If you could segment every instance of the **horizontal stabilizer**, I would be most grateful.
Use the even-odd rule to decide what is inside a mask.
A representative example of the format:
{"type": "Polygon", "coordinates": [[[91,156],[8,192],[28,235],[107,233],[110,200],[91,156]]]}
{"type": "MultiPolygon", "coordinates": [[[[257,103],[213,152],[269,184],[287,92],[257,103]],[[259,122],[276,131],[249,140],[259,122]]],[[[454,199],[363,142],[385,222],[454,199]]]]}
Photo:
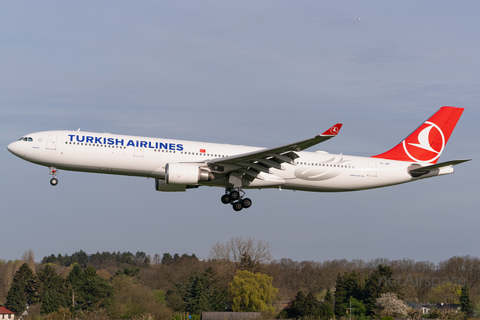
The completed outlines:
{"type": "Polygon", "coordinates": [[[444,167],[456,165],[465,162],[472,160],[470,159],[466,159],[462,160],[454,160],[427,166],[416,167],[412,169],[409,170],[410,173],[414,172],[418,172],[418,173],[432,170],[444,167]]]}

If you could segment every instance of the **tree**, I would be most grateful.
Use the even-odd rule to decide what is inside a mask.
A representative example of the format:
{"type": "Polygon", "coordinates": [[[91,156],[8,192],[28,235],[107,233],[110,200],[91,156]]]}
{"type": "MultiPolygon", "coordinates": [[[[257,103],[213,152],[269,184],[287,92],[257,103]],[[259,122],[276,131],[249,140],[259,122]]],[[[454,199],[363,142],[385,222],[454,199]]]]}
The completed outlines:
{"type": "Polygon", "coordinates": [[[301,291],[299,291],[296,295],[294,301],[293,299],[292,305],[288,310],[288,316],[292,318],[299,318],[303,316],[303,313],[306,308],[306,298],[305,294],[301,291]]]}
{"type": "Polygon", "coordinates": [[[24,252],[24,253],[21,260],[22,261],[28,264],[28,265],[34,274],[35,274],[35,257],[32,249],[29,250],[24,252]]]}
{"type": "Polygon", "coordinates": [[[133,279],[124,275],[122,275],[113,279],[115,290],[116,298],[107,309],[109,315],[109,319],[173,319],[173,312],[166,307],[165,303],[160,303],[156,301],[154,294],[151,289],[144,285],[134,283],[133,279]]]}
{"type": "Polygon", "coordinates": [[[375,270],[365,283],[364,296],[364,302],[367,309],[367,314],[373,314],[375,308],[377,300],[381,295],[383,293],[393,292],[399,294],[401,287],[396,278],[393,277],[393,272],[392,268],[388,266],[378,265],[377,270],[375,270]]]}
{"type": "Polygon", "coordinates": [[[376,302],[376,314],[381,317],[388,316],[393,317],[404,316],[408,315],[408,307],[403,300],[399,299],[396,293],[389,292],[387,293],[382,293],[376,302]]]}
{"type": "Polygon", "coordinates": [[[302,316],[318,317],[320,305],[316,299],[312,292],[309,292],[306,297],[305,300],[305,308],[302,316]]]}
{"type": "Polygon", "coordinates": [[[461,290],[461,294],[460,301],[461,310],[465,315],[465,320],[473,316],[473,304],[470,298],[469,291],[469,287],[466,285],[464,285],[461,290]]]}
{"type": "Polygon", "coordinates": [[[5,307],[11,311],[16,313],[17,315],[21,313],[26,309],[27,301],[27,297],[24,290],[23,286],[19,283],[13,283],[10,287],[6,297],[7,301],[5,305],[5,307]]]}
{"type": "Polygon", "coordinates": [[[50,265],[46,265],[43,269],[38,272],[38,295],[39,299],[42,304],[41,309],[41,314],[48,314],[58,310],[62,307],[67,307],[65,297],[66,292],[63,280],[50,265]]]}
{"type": "Polygon", "coordinates": [[[174,262],[173,259],[173,258],[170,253],[165,253],[164,252],[163,257],[161,261],[162,264],[170,264],[174,262]]]}
{"type": "Polygon", "coordinates": [[[274,288],[272,284],[273,278],[261,273],[252,273],[246,270],[239,270],[232,281],[228,284],[228,289],[231,300],[232,309],[235,311],[274,311],[274,309],[271,305],[276,296],[278,289],[274,288]]]}
{"type": "Polygon", "coordinates": [[[82,274],[76,285],[78,293],[78,298],[76,298],[77,303],[81,306],[82,309],[89,310],[94,310],[100,308],[108,307],[113,300],[114,295],[113,288],[105,279],[97,275],[96,270],[92,266],[88,266],[82,274]]]}
{"type": "Polygon", "coordinates": [[[37,278],[29,267],[27,263],[24,263],[16,273],[15,273],[11,287],[7,294],[7,302],[5,306],[12,311],[17,313],[23,312],[26,308],[26,304],[31,304],[37,301],[37,278]]]}
{"type": "Polygon", "coordinates": [[[38,291],[39,299],[42,300],[43,296],[50,290],[57,292],[62,292],[63,294],[64,288],[64,284],[62,279],[50,265],[46,265],[43,269],[39,271],[37,276],[38,278],[38,291]]]}
{"type": "Polygon", "coordinates": [[[159,254],[157,252],[153,257],[153,262],[152,260],[153,265],[157,265],[161,264],[161,259],[159,254]]]}
{"type": "MultiPolygon", "coordinates": [[[[75,295],[77,295],[77,299],[79,297],[78,286],[80,280],[82,276],[82,271],[79,265],[80,264],[75,263],[72,269],[67,276],[65,280],[65,301],[71,301],[71,305],[72,311],[75,306],[75,295]]],[[[67,304],[70,305],[70,303],[67,304]]]]}
{"type": "Polygon", "coordinates": [[[366,308],[363,302],[352,297],[350,297],[347,301],[341,305],[341,308],[349,313],[350,313],[358,318],[363,319],[366,313],[366,308]]]}
{"type": "Polygon", "coordinates": [[[56,311],[60,310],[62,307],[66,307],[65,297],[61,295],[56,291],[52,289],[49,289],[43,296],[41,302],[42,302],[41,307],[41,314],[49,314],[56,311]]]}
{"type": "Polygon", "coordinates": [[[433,288],[430,297],[434,302],[441,303],[447,303],[458,304],[462,289],[462,287],[455,283],[447,282],[433,288]]]}
{"type": "Polygon", "coordinates": [[[349,304],[349,299],[352,297],[358,300],[362,300],[363,294],[360,284],[360,281],[355,271],[352,271],[350,274],[346,273],[342,276],[338,275],[336,283],[335,300],[335,314],[338,316],[345,315],[346,313],[345,305],[349,304]]]}
{"type": "Polygon", "coordinates": [[[334,297],[331,291],[330,287],[328,287],[326,293],[324,300],[325,303],[329,303],[332,307],[334,302],[334,297]]]}
{"type": "Polygon", "coordinates": [[[187,286],[186,293],[184,298],[186,311],[192,314],[199,314],[203,311],[222,311],[225,307],[225,291],[219,285],[219,280],[218,276],[210,266],[202,273],[196,273],[191,276],[187,286]]]}
{"type": "Polygon", "coordinates": [[[224,243],[217,242],[213,244],[209,255],[211,259],[220,260],[226,262],[233,262],[238,264],[241,262],[242,258],[251,260],[251,263],[255,263],[264,264],[270,261],[272,258],[270,251],[270,246],[268,242],[261,240],[256,240],[252,238],[243,239],[240,235],[239,237],[235,237],[224,243]]]}
{"type": "Polygon", "coordinates": [[[327,302],[324,302],[324,303],[320,305],[318,312],[318,318],[322,319],[323,320],[329,320],[334,318],[334,309],[331,303],[327,302]]]}

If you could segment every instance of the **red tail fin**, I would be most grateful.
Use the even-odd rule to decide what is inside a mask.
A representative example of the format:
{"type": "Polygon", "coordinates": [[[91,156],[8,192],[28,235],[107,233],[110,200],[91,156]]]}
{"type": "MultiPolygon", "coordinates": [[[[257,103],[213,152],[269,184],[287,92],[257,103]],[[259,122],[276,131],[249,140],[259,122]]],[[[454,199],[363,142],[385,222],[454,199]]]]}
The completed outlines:
{"type": "Polygon", "coordinates": [[[379,158],[402,161],[415,162],[425,162],[435,164],[440,156],[464,109],[455,107],[442,107],[433,115],[400,143],[389,151],[371,157],[375,158],[379,158]]]}

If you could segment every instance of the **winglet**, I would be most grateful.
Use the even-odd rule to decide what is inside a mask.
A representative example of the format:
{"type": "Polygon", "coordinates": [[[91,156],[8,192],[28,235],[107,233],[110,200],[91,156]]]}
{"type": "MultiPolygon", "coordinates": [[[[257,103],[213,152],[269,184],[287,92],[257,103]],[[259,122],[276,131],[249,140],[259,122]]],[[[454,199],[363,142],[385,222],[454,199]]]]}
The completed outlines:
{"type": "Polygon", "coordinates": [[[323,133],[320,135],[325,136],[336,136],[340,130],[343,124],[339,123],[336,124],[327,130],[323,133]]]}

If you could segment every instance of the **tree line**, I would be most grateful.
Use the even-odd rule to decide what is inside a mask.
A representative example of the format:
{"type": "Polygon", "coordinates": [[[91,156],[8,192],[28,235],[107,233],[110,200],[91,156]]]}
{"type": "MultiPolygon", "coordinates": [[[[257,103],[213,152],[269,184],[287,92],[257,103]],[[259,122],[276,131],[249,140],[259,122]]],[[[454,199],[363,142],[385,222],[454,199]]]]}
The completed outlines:
{"type": "MultiPolygon", "coordinates": [[[[84,312],[103,312],[111,319],[130,318],[144,314],[153,314],[162,319],[186,312],[194,315],[206,311],[219,311],[227,309],[238,311],[262,311],[278,318],[296,318],[309,317],[328,319],[334,314],[338,318],[345,317],[350,307],[352,315],[359,318],[391,313],[385,304],[397,305],[396,310],[404,310],[400,302],[460,303],[467,289],[472,311],[480,309],[480,259],[470,256],[456,256],[436,264],[424,261],[376,259],[369,261],[358,260],[304,261],[300,262],[289,259],[272,260],[268,242],[248,238],[236,237],[224,243],[214,243],[207,259],[201,260],[193,254],[155,254],[153,258],[142,252],[132,253],[98,253],[89,255],[82,251],[69,255],[51,255],[43,258],[40,264],[34,264],[33,253],[24,255],[19,261],[0,261],[0,305],[9,303],[13,296],[24,297],[19,293],[9,296],[11,289],[22,287],[26,301],[38,309],[38,314],[48,315],[55,309],[73,313],[84,312]],[[14,280],[20,270],[27,275],[26,266],[32,271],[35,281],[14,280]],[[102,298],[99,305],[93,296],[86,298],[88,292],[97,292],[102,298]],[[291,306],[286,312],[281,309],[289,302],[291,306]],[[258,292],[255,298],[249,296],[251,292],[258,292]]],[[[18,275],[21,280],[28,277],[18,275]]]]}

